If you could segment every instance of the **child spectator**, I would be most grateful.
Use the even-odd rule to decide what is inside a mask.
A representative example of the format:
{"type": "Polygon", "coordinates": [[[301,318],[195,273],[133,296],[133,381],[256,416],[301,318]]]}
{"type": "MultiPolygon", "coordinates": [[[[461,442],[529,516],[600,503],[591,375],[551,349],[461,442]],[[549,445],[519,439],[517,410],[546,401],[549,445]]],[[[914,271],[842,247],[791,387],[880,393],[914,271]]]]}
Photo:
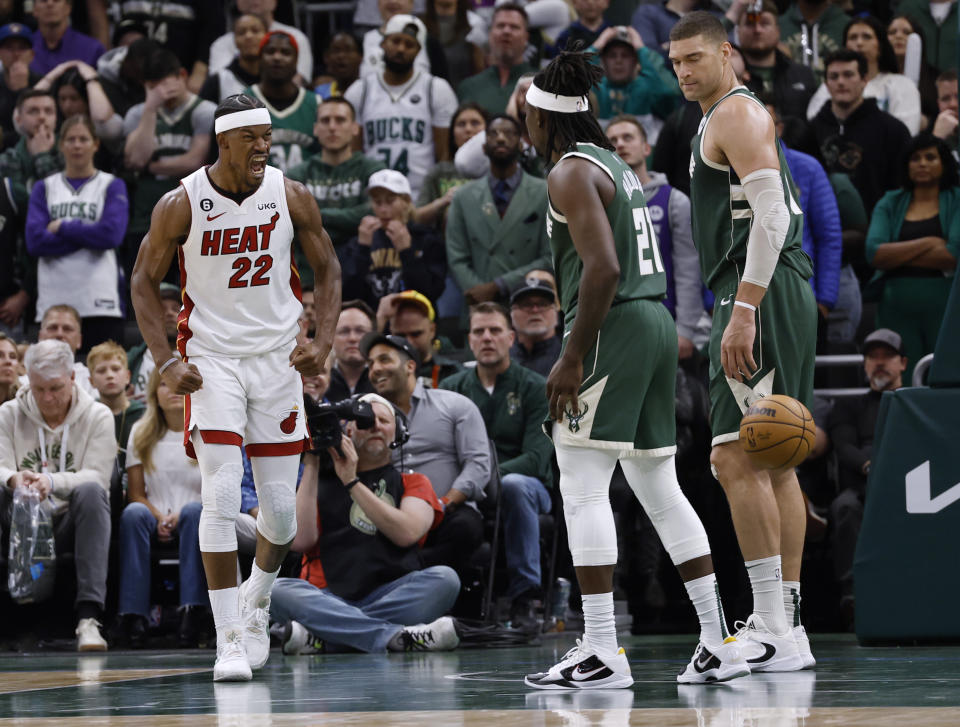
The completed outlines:
{"type": "Polygon", "coordinates": [[[131,376],[127,361],[127,355],[123,348],[112,340],[98,344],[91,349],[87,357],[87,366],[90,372],[91,384],[99,392],[100,401],[110,409],[114,417],[115,434],[119,448],[117,456],[117,465],[119,474],[125,474],[126,470],[125,462],[126,448],[133,426],[145,413],[146,407],[142,402],[128,399],[126,392],[131,376]]]}

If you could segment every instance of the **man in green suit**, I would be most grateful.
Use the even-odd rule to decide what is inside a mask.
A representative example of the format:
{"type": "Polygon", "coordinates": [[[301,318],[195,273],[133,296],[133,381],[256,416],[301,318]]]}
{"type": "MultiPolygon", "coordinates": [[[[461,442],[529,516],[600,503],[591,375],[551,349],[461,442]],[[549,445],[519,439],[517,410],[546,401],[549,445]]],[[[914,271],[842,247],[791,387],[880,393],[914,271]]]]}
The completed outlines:
{"type": "Polygon", "coordinates": [[[486,176],[462,186],[455,196],[451,205],[446,231],[448,266],[469,305],[487,301],[507,302],[511,291],[522,284],[528,271],[537,268],[551,269],[549,243],[546,226],[547,190],[545,181],[525,173],[518,163],[521,150],[521,137],[519,123],[509,116],[494,116],[487,124],[484,150],[490,161],[490,170],[486,176]]]}

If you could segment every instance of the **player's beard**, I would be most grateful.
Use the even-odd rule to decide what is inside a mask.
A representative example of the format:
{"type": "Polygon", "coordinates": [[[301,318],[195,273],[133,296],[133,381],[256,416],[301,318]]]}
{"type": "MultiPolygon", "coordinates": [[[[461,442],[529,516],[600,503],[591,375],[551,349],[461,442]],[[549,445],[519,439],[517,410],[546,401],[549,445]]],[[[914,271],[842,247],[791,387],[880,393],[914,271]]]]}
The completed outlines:
{"type": "Polygon", "coordinates": [[[407,62],[403,62],[384,57],[384,65],[387,70],[396,75],[404,75],[412,69],[414,64],[414,60],[407,62]]]}

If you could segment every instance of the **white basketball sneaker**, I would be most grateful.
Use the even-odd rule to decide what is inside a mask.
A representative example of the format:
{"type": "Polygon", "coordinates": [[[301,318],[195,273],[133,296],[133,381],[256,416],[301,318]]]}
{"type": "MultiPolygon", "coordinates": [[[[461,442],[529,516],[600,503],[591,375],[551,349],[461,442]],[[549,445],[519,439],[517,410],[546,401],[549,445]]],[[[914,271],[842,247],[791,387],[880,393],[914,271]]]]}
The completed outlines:
{"type": "Polygon", "coordinates": [[[241,614],[241,619],[243,626],[243,643],[251,669],[257,670],[263,667],[269,657],[270,647],[269,618],[270,595],[263,596],[256,604],[250,604],[244,596],[246,582],[240,586],[239,595],[241,614]]]}
{"type": "Polygon", "coordinates": [[[803,663],[803,669],[807,669],[812,668],[816,665],[816,661],[812,653],[808,636],[803,625],[797,625],[792,630],[795,639],[797,643],[799,652],[803,663]]]}
{"type": "Polygon", "coordinates": [[[602,657],[581,640],[577,640],[576,646],[569,650],[561,661],[545,672],[528,675],[525,679],[526,686],[538,689],[561,690],[626,688],[632,686],[634,682],[624,650],[620,648],[615,655],[602,657]]]}
{"type": "Polygon", "coordinates": [[[783,672],[796,671],[803,668],[803,661],[792,630],[788,630],[785,634],[777,635],[768,630],[761,618],[756,614],[752,614],[746,621],[735,624],[738,629],[736,639],[740,644],[743,655],[752,672],[783,672]]]}
{"type": "Polygon", "coordinates": [[[698,645],[691,660],[684,671],[677,676],[677,681],[684,684],[718,682],[722,682],[751,674],[751,670],[742,653],[739,643],[736,638],[731,636],[726,639],[720,646],[712,649],[707,648],[701,641],[698,645]]]}
{"type": "Polygon", "coordinates": [[[217,656],[214,668],[214,682],[229,681],[251,681],[252,673],[243,642],[243,637],[240,630],[233,629],[218,634],[217,645],[217,656]]]}

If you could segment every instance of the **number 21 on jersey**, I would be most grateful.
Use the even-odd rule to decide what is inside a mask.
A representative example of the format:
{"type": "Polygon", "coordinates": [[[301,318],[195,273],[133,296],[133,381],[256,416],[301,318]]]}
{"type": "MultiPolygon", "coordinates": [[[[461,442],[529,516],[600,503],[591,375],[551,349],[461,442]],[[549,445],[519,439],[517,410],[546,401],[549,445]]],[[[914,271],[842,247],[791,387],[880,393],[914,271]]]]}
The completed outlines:
{"type": "Polygon", "coordinates": [[[639,271],[641,275],[648,275],[663,272],[664,268],[648,208],[644,206],[632,210],[637,242],[639,271]],[[652,252],[647,252],[648,248],[652,252]]]}

